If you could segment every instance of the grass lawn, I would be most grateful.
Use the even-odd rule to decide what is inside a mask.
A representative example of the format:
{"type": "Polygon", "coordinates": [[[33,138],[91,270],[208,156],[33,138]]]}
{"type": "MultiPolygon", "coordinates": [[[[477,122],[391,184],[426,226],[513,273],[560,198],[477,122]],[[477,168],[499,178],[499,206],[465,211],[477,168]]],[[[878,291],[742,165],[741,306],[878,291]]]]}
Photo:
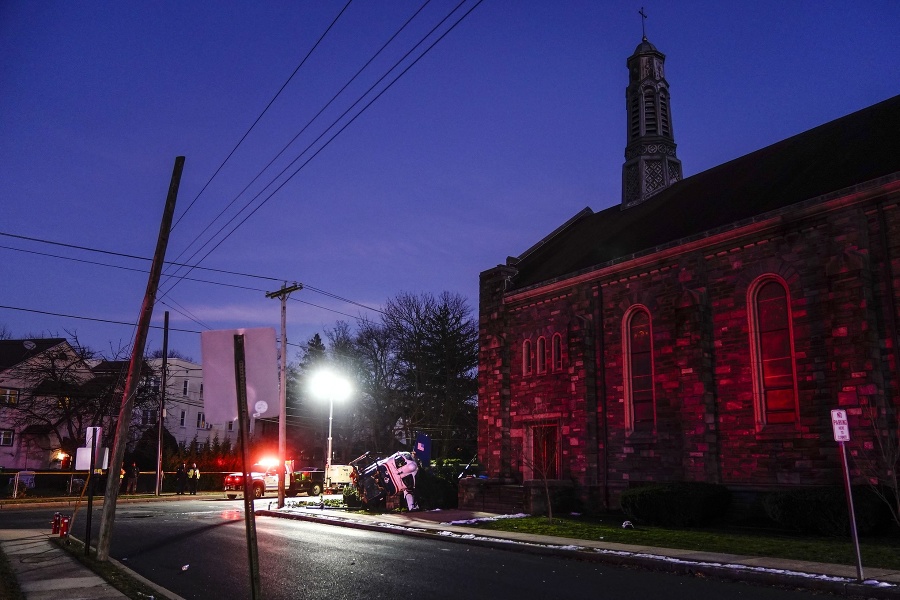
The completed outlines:
{"type": "MultiPolygon", "coordinates": [[[[676,529],[652,526],[644,526],[633,529],[622,529],[623,516],[601,518],[565,516],[551,521],[544,517],[529,517],[483,522],[475,526],[482,529],[499,530],[648,546],[706,551],[749,556],[762,556],[838,564],[856,565],[856,555],[850,538],[811,537],[769,530],[746,528],[710,529],[676,529]]],[[[863,566],[895,569],[900,570],[900,535],[873,536],[860,538],[860,546],[863,566]]]]}

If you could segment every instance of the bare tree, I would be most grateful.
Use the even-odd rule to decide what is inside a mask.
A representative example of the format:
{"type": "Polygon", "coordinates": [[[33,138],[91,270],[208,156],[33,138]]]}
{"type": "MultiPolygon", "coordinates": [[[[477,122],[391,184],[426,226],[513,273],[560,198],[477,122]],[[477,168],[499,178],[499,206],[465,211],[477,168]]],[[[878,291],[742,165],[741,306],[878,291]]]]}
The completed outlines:
{"type": "Polygon", "coordinates": [[[358,328],[354,346],[360,365],[360,395],[357,413],[361,429],[361,439],[372,451],[386,453],[396,450],[397,441],[393,433],[394,427],[401,418],[401,407],[399,390],[400,368],[393,340],[384,326],[366,319],[362,319],[357,322],[358,328]]]}
{"type": "MultiPolygon", "coordinates": [[[[20,430],[44,452],[58,448],[72,456],[85,439],[88,427],[103,427],[108,440],[113,433],[109,427],[112,418],[118,414],[124,375],[122,369],[116,369],[114,361],[98,360],[94,351],[78,344],[76,338],[74,346],[64,339],[52,339],[43,340],[52,344],[43,351],[34,354],[8,371],[6,377],[18,381],[21,392],[15,405],[7,407],[6,417],[12,426],[20,430]]],[[[139,393],[135,407],[141,408],[148,397],[139,393]]]]}
{"type": "Polygon", "coordinates": [[[863,408],[863,415],[871,426],[871,440],[854,440],[853,461],[860,474],[866,479],[872,492],[883,501],[890,511],[894,522],[900,527],[900,477],[897,472],[900,468],[900,411],[890,408],[880,410],[876,407],[863,408]]]}

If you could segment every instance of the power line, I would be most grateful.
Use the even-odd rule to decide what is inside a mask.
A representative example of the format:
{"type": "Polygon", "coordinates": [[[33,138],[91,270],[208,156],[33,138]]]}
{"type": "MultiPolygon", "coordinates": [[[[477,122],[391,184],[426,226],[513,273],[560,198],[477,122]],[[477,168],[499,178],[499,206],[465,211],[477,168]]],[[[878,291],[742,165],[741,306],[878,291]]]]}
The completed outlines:
{"type": "MultiPolygon", "coordinates": [[[[379,92],[299,166],[278,185],[242,219],[196,262],[201,263],[277,193],[328,146],[348,127],[401,78],[478,6],[483,0],[479,0],[379,92]]],[[[208,245],[246,210],[293,165],[298,161],[378,85],[429,37],[468,0],[462,0],[411,49],[389,69],[346,110],[336,119],[290,163],[251,199],[243,207],[191,256],[192,260],[202,248],[208,245]]],[[[163,293],[168,293],[177,283],[163,293]]]]}
{"type": "MultiPolygon", "coordinates": [[[[55,241],[4,232],[0,232],[0,236],[8,237],[96,253],[149,262],[150,258],[55,241]]],[[[88,264],[144,273],[148,272],[147,270],[71,257],[0,245],[0,249],[5,249],[25,253],[88,264]]],[[[185,266],[200,270],[224,274],[280,282],[286,278],[264,276],[174,262],[166,260],[166,264],[185,266]]],[[[306,289],[374,312],[383,313],[383,311],[312,286],[304,285],[306,289]]],[[[193,278],[184,275],[179,278],[191,281],[258,292],[266,292],[264,288],[257,288],[222,282],[193,278]]],[[[318,308],[346,316],[355,317],[342,312],[302,300],[293,298],[291,299],[318,308]]]]}
{"type": "Polygon", "coordinates": [[[349,6],[352,0],[348,1],[331,23],[323,34],[319,38],[270,101],[216,170],[194,199],[172,226],[171,229],[175,228],[181,220],[193,206],[212,181],[218,174],[237,149],[251,132],[296,74],[312,53],[318,46],[349,6]]]}
{"type": "MultiPolygon", "coordinates": [[[[133,327],[134,323],[130,322],[96,318],[73,315],[69,314],[16,307],[4,305],[0,305],[0,309],[4,309],[54,316],[105,323],[120,325],[125,325],[133,327]]],[[[168,330],[185,333],[202,333],[199,331],[182,329],[170,327],[168,330]]],[[[158,329],[164,329],[160,326],[150,325],[151,328],[158,329]]]]}
{"type": "MultiPolygon", "coordinates": [[[[482,2],[480,0],[415,59],[326,141],[278,185],[205,254],[197,263],[202,262],[303,169],[389,89],[482,2]]],[[[214,234],[218,235],[244,211],[248,209],[259,197],[298,161],[378,85],[459,8],[467,1],[462,0],[451,11],[381,77],[338,117],[290,163],[258,193],[246,203],[242,209],[214,234]]],[[[211,239],[203,245],[209,245],[211,239]]]]}
{"type": "MultiPolygon", "coordinates": [[[[292,138],[245,186],[194,239],[188,247],[188,248],[209,230],[215,222],[219,220],[225,213],[250,188],[287,150],[322,114],[361,74],[414,19],[425,7],[429,4],[430,0],[426,0],[413,15],[408,18],[404,23],[369,59],[319,110],[292,138]]],[[[225,227],[222,227],[208,240],[201,245],[196,252],[189,257],[191,259],[204,247],[210,243],[225,227]]],[[[238,212],[239,215],[246,207],[245,208],[238,212]]],[[[264,190],[271,182],[263,188],[264,190]]]]}
{"type": "MultiPolygon", "coordinates": [[[[143,261],[152,262],[151,258],[89,247],[67,243],[15,234],[4,232],[0,232],[0,236],[8,237],[74,249],[143,261]]],[[[275,281],[282,281],[283,278],[258,275],[206,267],[171,261],[166,261],[165,265],[172,265],[189,267],[196,269],[225,274],[275,281]]],[[[30,251],[22,250],[25,253],[30,251]]]]}

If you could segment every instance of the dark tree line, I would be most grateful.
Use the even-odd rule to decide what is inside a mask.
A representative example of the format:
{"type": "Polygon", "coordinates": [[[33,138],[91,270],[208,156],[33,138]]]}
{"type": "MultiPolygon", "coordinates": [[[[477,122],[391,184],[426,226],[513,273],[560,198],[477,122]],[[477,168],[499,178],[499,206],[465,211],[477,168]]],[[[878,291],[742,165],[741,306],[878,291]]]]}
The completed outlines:
{"type": "MultiPolygon", "coordinates": [[[[315,369],[327,366],[341,373],[351,381],[355,390],[345,406],[335,406],[334,442],[338,458],[348,460],[366,451],[383,454],[411,447],[418,432],[427,433],[432,439],[434,458],[472,458],[476,447],[478,324],[464,298],[446,291],[441,296],[401,294],[388,301],[379,320],[359,319],[353,326],[341,320],[325,333],[327,345],[318,334],[307,342],[289,372],[289,417],[299,435],[322,440],[321,429],[327,426],[327,404],[311,396],[306,385],[315,369]]],[[[307,453],[321,453],[299,440],[307,453]]]]}

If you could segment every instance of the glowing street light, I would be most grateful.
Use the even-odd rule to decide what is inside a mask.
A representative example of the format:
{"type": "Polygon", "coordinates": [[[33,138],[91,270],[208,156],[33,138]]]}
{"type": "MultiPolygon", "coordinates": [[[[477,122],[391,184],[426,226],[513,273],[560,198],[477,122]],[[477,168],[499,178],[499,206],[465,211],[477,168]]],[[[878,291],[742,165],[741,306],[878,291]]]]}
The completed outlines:
{"type": "Polygon", "coordinates": [[[332,457],[332,435],[333,405],[335,400],[342,401],[349,397],[352,391],[352,386],[348,380],[327,369],[324,369],[315,373],[310,382],[310,390],[315,397],[329,401],[329,420],[327,446],[325,481],[326,487],[330,487],[330,469],[332,457]]]}

